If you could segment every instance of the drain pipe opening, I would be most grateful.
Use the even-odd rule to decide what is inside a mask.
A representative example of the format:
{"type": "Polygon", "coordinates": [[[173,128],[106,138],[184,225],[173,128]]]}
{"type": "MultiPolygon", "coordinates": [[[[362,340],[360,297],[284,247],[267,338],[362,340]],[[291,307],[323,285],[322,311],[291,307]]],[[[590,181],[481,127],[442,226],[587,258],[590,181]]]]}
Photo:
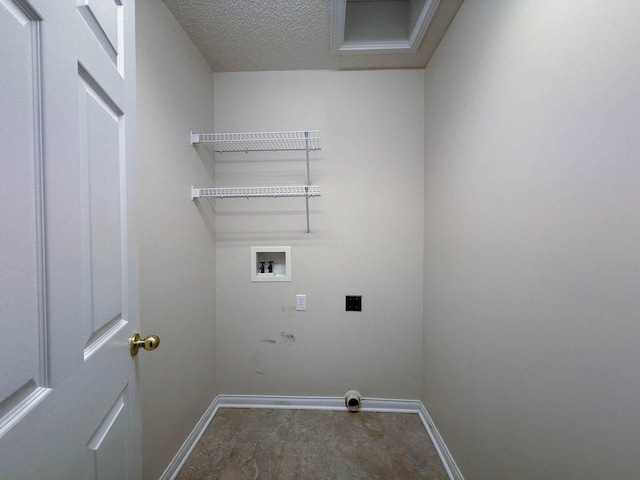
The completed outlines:
{"type": "Polygon", "coordinates": [[[345,397],[345,405],[350,412],[355,412],[359,411],[362,398],[361,394],[355,390],[350,390],[345,393],[344,399],[345,397]]]}

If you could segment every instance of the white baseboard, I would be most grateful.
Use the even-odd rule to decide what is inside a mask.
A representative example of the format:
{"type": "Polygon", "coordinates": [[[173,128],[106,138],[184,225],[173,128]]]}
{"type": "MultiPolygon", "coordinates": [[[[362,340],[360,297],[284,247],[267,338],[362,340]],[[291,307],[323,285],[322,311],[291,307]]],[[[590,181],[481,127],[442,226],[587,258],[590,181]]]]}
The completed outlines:
{"type": "Polygon", "coordinates": [[[444,441],[434,424],[423,403],[420,401],[420,409],[418,414],[429,435],[450,479],[453,480],[464,480],[464,479],[444,441]]]}
{"type": "Polygon", "coordinates": [[[215,415],[219,407],[218,402],[218,397],[216,397],[196,425],[176,454],[163,473],[158,480],[174,480],[177,476],[184,464],[202,436],[215,415]]]}
{"type": "MultiPolygon", "coordinates": [[[[347,411],[346,405],[343,397],[323,397],[287,396],[241,395],[219,395],[217,398],[219,407],[232,408],[258,408],[312,410],[324,410],[347,411]]],[[[416,400],[407,400],[363,398],[360,407],[360,411],[403,413],[419,413],[420,402],[416,400]]]]}
{"type": "MultiPolygon", "coordinates": [[[[275,409],[320,410],[347,411],[343,397],[274,396],[254,395],[218,395],[214,400],[163,473],[159,480],[174,480],[211,421],[217,412],[219,408],[252,408],[275,409]]],[[[418,414],[430,437],[451,480],[464,480],[447,447],[442,439],[422,402],[418,400],[367,398],[363,397],[359,411],[368,412],[401,413],[414,413],[418,414]]]]}

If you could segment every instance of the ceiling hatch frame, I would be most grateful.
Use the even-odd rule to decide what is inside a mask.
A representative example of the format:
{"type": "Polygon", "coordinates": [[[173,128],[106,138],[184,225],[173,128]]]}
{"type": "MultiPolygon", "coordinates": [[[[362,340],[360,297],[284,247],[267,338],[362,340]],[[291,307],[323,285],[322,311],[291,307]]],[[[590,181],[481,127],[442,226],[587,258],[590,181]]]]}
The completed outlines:
{"type": "MultiPolygon", "coordinates": [[[[388,53],[416,53],[439,4],[441,0],[425,0],[419,12],[413,28],[409,25],[408,34],[399,39],[353,39],[345,41],[345,31],[347,23],[347,0],[331,0],[331,53],[337,55],[369,53],[379,54],[388,53]]],[[[391,4],[395,2],[364,1],[357,2],[360,11],[375,8],[375,4],[384,3],[391,4]]],[[[414,0],[406,0],[407,5],[414,0]]]]}

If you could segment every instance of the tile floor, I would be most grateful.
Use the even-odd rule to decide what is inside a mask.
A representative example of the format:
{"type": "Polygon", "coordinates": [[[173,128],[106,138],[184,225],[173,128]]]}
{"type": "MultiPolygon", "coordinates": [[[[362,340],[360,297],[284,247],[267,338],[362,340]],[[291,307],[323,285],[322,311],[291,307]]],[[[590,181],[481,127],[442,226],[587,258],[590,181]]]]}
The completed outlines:
{"type": "Polygon", "coordinates": [[[221,408],[217,413],[179,474],[176,480],[194,480],[293,479],[314,480],[325,479],[410,480],[415,479],[448,480],[448,476],[418,415],[412,414],[294,410],[221,408]]]}

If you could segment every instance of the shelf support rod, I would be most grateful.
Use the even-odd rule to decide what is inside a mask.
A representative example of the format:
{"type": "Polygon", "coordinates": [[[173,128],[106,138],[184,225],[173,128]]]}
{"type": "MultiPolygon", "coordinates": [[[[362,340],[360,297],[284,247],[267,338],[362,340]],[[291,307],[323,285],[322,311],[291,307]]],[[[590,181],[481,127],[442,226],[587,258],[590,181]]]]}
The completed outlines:
{"type": "Polygon", "coordinates": [[[309,140],[308,135],[309,135],[308,131],[304,131],[305,139],[306,164],[307,170],[307,186],[305,190],[307,194],[305,197],[306,209],[306,213],[307,231],[306,236],[309,237],[310,235],[309,210],[309,186],[311,185],[310,176],[309,153],[309,140]]]}

